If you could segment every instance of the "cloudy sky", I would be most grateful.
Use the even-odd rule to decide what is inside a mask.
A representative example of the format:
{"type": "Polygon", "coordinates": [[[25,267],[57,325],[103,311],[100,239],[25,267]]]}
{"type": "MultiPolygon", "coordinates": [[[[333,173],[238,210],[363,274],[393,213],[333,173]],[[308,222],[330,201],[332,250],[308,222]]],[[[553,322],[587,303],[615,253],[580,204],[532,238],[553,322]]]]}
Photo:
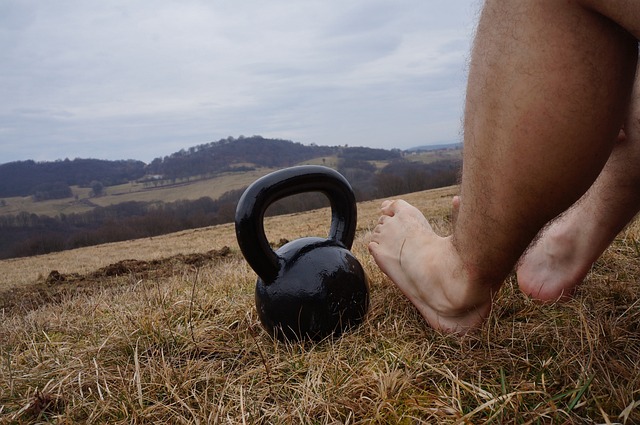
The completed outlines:
{"type": "Polygon", "coordinates": [[[239,135],[283,138],[306,144],[409,148],[417,145],[458,142],[470,45],[479,5],[476,0],[95,0],[0,0],[0,163],[25,159],[46,160],[83,158],[151,160],[191,146],[239,135]]]}

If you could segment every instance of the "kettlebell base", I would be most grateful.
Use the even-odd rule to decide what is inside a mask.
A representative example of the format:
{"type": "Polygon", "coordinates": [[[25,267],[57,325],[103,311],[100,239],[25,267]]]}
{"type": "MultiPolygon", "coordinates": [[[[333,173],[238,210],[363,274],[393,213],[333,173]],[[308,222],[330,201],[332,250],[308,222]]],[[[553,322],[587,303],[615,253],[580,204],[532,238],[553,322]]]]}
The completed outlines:
{"type": "Polygon", "coordinates": [[[364,321],[369,307],[369,299],[368,292],[361,292],[355,295],[356,299],[352,300],[353,304],[349,308],[336,313],[329,312],[327,305],[319,306],[312,302],[303,302],[306,300],[297,300],[288,302],[282,307],[273,303],[269,306],[265,306],[265,294],[259,289],[265,285],[259,280],[256,287],[256,307],[262,326],[269,335],[281,341],[295,341],[306,340],[319,341],[328,338],[336,338],[347,332],[356,328],[364,321]]]}
{"type": "Polygon", "coordinates": [[[285,265],[277,278],[272,283],[265,283],[260,277],[256,283],[256,306],[260,320],[268,333],[281,340],[320,340],[330,337],[336,337],[360,324],[366,315],[369,304],[369,286],[367,277],[361,265],[349,250],[335,241],[319,238],[302,238],[289,243],[280,248],[277,253],[285,265]]]}

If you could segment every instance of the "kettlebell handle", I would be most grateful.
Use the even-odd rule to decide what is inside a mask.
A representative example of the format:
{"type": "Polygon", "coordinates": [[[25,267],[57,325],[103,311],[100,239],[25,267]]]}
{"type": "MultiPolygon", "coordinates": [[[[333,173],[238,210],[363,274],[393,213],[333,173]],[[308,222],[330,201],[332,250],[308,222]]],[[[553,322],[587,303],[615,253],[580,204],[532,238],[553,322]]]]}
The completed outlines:
{"type": "Polygon", "coordinates": [[[264,215],[268,207],[277,200],[297,194],[309,192],[320,192],[325,194],[330,201],[332,218],[328,237],[350,249],[355,235],[357,220],[357,211],[354,192],[346,179],[339,173],[331,168],[320,166],[307,165],[288,168],[273,172],[257,180],[247,188],[238,202],[235,219],[236,236],[241,250],[248,263],[267,285],[272,282],[278,275],[280,268],[279,257],[270,247],[264,231],[264,215]]]}

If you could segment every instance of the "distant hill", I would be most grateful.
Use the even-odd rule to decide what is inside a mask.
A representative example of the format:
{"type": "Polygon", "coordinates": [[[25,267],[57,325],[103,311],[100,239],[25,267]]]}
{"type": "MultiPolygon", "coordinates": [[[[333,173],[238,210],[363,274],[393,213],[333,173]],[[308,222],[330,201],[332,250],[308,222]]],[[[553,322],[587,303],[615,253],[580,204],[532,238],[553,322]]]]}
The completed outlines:
{"type": "MultiPolygon", "coordinates": [[[[0,165],[0,259],[34,255],[109,242],[155,236],[181,230],[230,222],[234,219],[236,204],[247,184],[270,171],[300,164],[323,164],[334,168],[350,182],[358,201],[387,197],[456,184],[461,166],[460,149],[450,149],[407,152],[361,147],[304,145],[290,141],[252,137],[230,138],[187,149],[145,164],[139,161],[108,161],[81,159],[50,162],[23,161],[0,165]]],[[[327,198],[315,192],[282,199],[269,207],[269,215],[319,208],[327,204],[327,198]]]]}
{"type": "Polygon", "coordinates": [[[181,150],[163,158],[156,158],[149,165],[141,161],[127,160],[111,161],[92,159],[61,160],[52,162],[36,162],[32,160],[13,162],[0,165],[0,198],[19,196],[33,196],[40,200],[65,198],[71,196],[70,186],[90,187],[94,184],[105,187],[138,180],[146,176],[168,180],[184,179],[194,176],[211,176],[230,171],[247,171],[259,167],[273,168],[290,166],[310,159],[328,156],[337,156],[344,159],[363,160],[389,160],[401,158],[400,150],[390,150],[361,147],[350,147],[306,145],[282,139],[267,139],[260,136],[235,138],[231,137],[181,150]]]}
{"type": "Polygon", "coordinates": [[[154,159],[148,166],[148,172],[169,179],[183,178],[194,175],[210,175],[230,171],[244,171],[257,167],[265,167],[269,168],[290,166],[314,158],[334,156],[350,159],[373,160],[388,160],[400,158],[402,152],[395,150],[376,149],[363,147],[349,147],[308,145],[280,139],[267,139],[260,136],[229,138],[179,151],[169,156],[154,159]]]}

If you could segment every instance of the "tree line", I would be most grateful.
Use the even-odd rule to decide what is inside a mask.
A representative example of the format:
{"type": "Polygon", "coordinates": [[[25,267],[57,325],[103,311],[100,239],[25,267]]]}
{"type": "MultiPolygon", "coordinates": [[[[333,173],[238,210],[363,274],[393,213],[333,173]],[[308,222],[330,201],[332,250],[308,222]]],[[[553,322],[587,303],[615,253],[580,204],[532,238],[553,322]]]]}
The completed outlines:
{"type": "Polygon", "coordinates": [[[37,162],[32,160],[11,162],[0,165],[0,197],[33,196],[35,200],[57,199],[71,196],[71,186],[89,187],[93,181],[99,181],[105,186],[117,185],[141,178],[145,173],[145,163],[141,161],[129,160],[112,161],[93,159],[66,159],[52,162],[37,162]]]}
{"type": "Polygon", "coordinates": [[[196,175],[205,175],[212,176],[222,172],[247,170],[246,166],[247,162],[253,166],[271,168],[286,167],[315,158],[335,156],[373,160],[388,160],[401,158],[400,150],[390,150],[361,147],[319,146],[314,144],[306,145],[288,140],[280,139],[267,139],[260,136],[247,137],[241,136],[237,138],[230,137],[214,142],[199,145],[185,149],[163,158],[156,158],[147,167],[148,174],[160,175],[169,180],[183,179],[196,175]]]}

